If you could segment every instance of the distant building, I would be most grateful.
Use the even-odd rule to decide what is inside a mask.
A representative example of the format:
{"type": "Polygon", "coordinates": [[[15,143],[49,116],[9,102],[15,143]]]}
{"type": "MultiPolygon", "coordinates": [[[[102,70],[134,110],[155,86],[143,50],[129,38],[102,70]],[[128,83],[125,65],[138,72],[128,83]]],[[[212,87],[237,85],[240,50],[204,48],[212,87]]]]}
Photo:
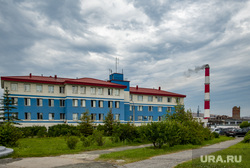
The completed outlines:
{"type": "Polygon", "coordinates": [[[43,125],[48,126],[60,123],[64,123],[77,124],[81,117],[82,113],[88,110],[91,115],[91,119],[97,124],[102,123],[110,109],[114,115],[114,119],[123,123],[132,122],[134,116],[135,124],[139,124],[154,121],[161,121],[163,116],[168,111],[172,113],[176,110],[174,107],[177,103],[184,104],[185,95],[169,92],[160,89],[162,88],[155,89],[135,87],[130,87],[130,81],[125,81],[122,73],[114,73],[109,75],[109,80],[105,81],[91,78],[81,78],[77,79],[67,78],[60,78],[55,75],[54,77],[36,76],[31,74],[28,76],[5,76],[1,77],[1,81],[2,89],[8,88],[10,91],[10,95],[18,113],[18,118],[22,120],[20,123],[25,126],[32,125],[43,125]]]}
{"type": "Polygon", "coordinates": [[[240,107],[234,106],[232,109],[232,118],[235,119],[240,119],[240,107]]]}

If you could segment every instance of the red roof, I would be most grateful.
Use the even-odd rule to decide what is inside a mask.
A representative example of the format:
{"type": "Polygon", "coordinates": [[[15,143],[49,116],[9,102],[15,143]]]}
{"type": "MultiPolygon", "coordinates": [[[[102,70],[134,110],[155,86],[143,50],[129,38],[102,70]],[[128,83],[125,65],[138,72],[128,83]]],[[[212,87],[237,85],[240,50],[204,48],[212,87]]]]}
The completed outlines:
{"type": "Polygon", "coordinates": [[[186,97],[186,95],[179,94],[175,93],[162,90],[156,89],[146,88],[134,87],[130,87],[130,93],[133,94],[138,94],[151,95],[164,96],[179,97],[186,97]]]}
{"type": "Polygon", "coordinates": [[[124,85],[117,84],[96,79],[90,78],[71,79],[69,78],[60,78],[56,76],[52,77],[53,76],[48,77],[44,76],[37,76],[32,75],[28,76],[5,76],[1,77],[1,80],[4,81],[10,81],[23,82],[38,83],[55,84],[62,85],[66,84],[83,85],[98,86],[107,87],[122,88],[126,88],[126,86],[124,85]]]}

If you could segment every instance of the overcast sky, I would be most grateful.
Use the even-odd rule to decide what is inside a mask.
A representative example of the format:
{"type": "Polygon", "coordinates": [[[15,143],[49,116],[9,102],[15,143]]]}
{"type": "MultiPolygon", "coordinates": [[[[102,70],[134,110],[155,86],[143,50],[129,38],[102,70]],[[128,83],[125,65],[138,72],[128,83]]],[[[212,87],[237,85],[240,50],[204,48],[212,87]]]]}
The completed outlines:
{"type": "MultiPolygon", "coordinates": [[[[131,81],[131,86],[154,88],[160,87],[165,90],[187,95],[185,102],[186,108],[196,112],[199,104],[202,113],[204,106],[204,70],[190,74],[188,78],[184,73],[191,69],[206,64],[210,64],[211,80],[211,114],[232,115],[232,106],[241,106],[241,116],[250,116],[250,8],[250,1],[244,0],[182,0],[173,1],[163,0],[111,0],[107,1],[101,0],[84,0],[80,1],[74,0],[35,0],[31,1],[19,0],[0,0],[0,76],[15,76],[32,74],[49,76],[56,74],[60,77],[90,77],[104,80],[108,80],[109,69],[115,70],[115,57],[119,58],[118,72],[124,72],[125,78],[131,81]]],[[[0,93],[2,95],[3,89],[0,93]]]]}

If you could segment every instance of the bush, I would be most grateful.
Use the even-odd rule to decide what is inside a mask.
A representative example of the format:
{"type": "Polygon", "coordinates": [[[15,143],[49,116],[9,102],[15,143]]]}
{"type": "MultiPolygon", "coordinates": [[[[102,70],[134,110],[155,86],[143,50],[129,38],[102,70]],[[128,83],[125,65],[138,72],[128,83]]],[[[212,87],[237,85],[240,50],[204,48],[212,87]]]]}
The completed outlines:
{"type": "Polygon", "coordinates": [[[215,138],[219,138],[219,133],[215,132],[212,133],[212,134],[215,138]]]}
{"type": "Polygon", "coordinates": [[[3,123],[0,128],[0,145],[1,145],[9,147],[17,146],[17,142],[22,136],[22,132],[17,128],[10,123],[3,123]]]}
{"type": "Polygon", "coordinates": [[[93,137],[91,136],[86,137],[82,135],[80,139],[82,141],[82,145],[85,147],[89,147],[91,145],[93,141],[93,137]]]}
{"type": "Polygon", "coordinates": [[[119,123],[115,125],[113,131],[113,135],[111,136],[115,137],[119,137],[119,140],[123,142],[126,140],[130,142],[133,142],[134,139],[139,138],[139,133],[136,127],[135,126],[128,123],[126,124],[119,124],[119,123]]]}
{"type": "Polygon", "coordinates": [[[240,128],[250,127],[250,123],[247,122],[249,121],[245,121],[240,124],[240,128]]]}
{"type": "Polygon", "coordinates": [[[249,134],[245,136],[243,141],[241,142],[246,143],[250,143],[250,134],[249,134]]]}
{"type": "Polygon", "coordinates": [[[80,133],[76,126],[74,126],[66,124],[59,124],[49,127],[48,132],[48,136],[52,137],[67,136],[71,135],[72,136],[79,136],[80,134],[80,133]]]}
{"type": "Polygon", "coordinates": [[[32,137],[37,136],[43,137],[46,136],[47,132],[47,128],[44,126],[32,126],[30,127],[22,127],[18,128],[22,131],[23,135],[23,137],[30,137],[34,138],[32,137]]]}
{"type": "Polygon", "coordinates": [[[78,137],[74,136],[69,136],[71,137],[68,137],[66,141],[67,141],[67,145],[69,148],[70,149],[75,149],[76,146],[79,140],[78,137]]]}
{"type": "Polygon", "coordinates": [[[104,138],[103,137],[104,131],[102,131],[94,130],[93,135],[92,134],[93,139],[97,144],[99,146],[103,146],[105,142],[104,143],[104,138]]]}

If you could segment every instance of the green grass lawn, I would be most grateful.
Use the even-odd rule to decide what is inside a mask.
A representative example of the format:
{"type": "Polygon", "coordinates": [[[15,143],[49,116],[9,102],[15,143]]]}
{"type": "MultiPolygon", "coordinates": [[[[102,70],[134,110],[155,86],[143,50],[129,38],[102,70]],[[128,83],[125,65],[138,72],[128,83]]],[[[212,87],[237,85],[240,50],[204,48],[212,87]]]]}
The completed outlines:
{"type": "Polygon", "coordinates": [[[154,156],[166,154],[180,151],[189,149],[200,148],[200,147],[213,144],[228,140],[235,139],[231,137],[221,136],[219,137],[221,138],[212,139],[214,140],[205,141],[200,145],[193,145],[189,144],[185,145],[176,145],[172,147],[164,146],[160,149],[156,149],[153,147],[149,147],[134,149],[124,151],[114,152],[107,154],[103,154],[96,160],[100,160],[107,161],[116,162],[116,160],[124,160],[124,162],[120,164],[125,164],[127,163],[134,162],[147,159],[154,156]]]}
{"type": "Polygon", "coordinates": [[[206,168],[249,168],[250,166],[250,143],[241,143],[241,142],[228,148],[211,154],[209,154],[216,157],[215,162],[217,159],[217,162],[216,163],[212,163],[212,161],[209,163],[205,162],[201,162],[200,158],[194,159],[194,160],[183,163],[176,166],[176,168],[201,168],[199,167],[206,168]],[[222,163],[222,161],[217,158],[221,157],[227,163],[222,163]],[[232,155],[234,159],[231,161],[232,160],[227,160],[228,156],[231,157],[232,155]],[[235,156],[237,158],[236,160],[240,162],[236,164],[235,160],[235,156]],[[240,154],[242,158],[240,161],[240,154]],[[231,162],[234,161],[234,163],[231,162]]]}
{"type": "Polygon", "coordinates": [[[24,138],[19,140],[18,143],[18,147],[14,147],[14,153],[8,157],[18,158],[16,157],[34,157],[53,156],[65,154],[72,154],[81,152],[86,151],[102,149],[106,149],[108,148],[124,146],[131,145],[140,145],[142,144],[134,143],[121,143],[123,142],[116,143],[112,143],[112,142],[109,137],[105,137],[105,143],[103,146],[91,145],[90,147],[86,147],[82,146],[82,142],[80,140],[78,143],[75,149],[71,150],[67,147],[66,141],[64,137],[49,137],[45,138],[24,138]]]}

